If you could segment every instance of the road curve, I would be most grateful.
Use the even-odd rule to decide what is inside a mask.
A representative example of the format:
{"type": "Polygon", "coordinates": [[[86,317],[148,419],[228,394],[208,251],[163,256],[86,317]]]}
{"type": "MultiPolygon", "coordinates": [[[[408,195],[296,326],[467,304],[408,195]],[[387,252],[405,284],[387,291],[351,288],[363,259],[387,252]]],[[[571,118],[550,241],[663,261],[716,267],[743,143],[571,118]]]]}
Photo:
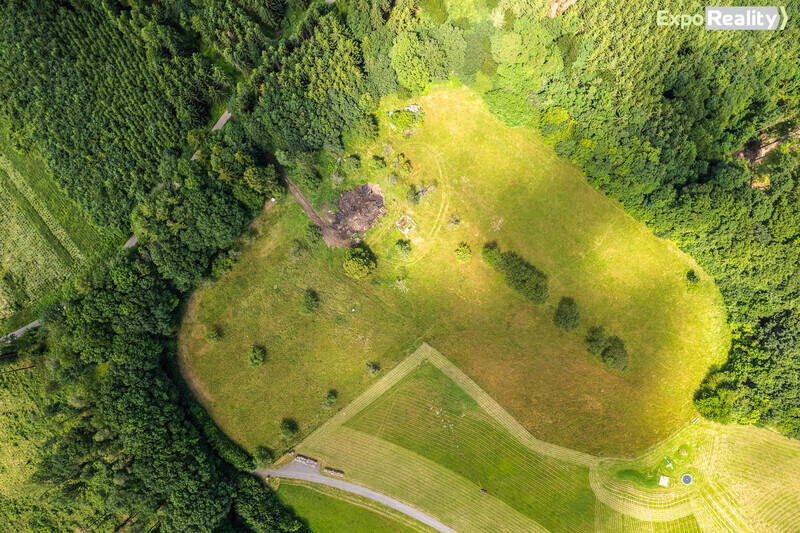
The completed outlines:
{"type": "Polygon", "coordinates": [[[34,321],[13,332],[12,332],[5,336],[0,338],[0,342],[4,342],[13,340],[15,338],[20,336],[24,333],[30,329],[35,328],[39,326],[39,321],[38,319],[34,321]]]}
{"type": "Polygon", "coordinates": [[[352,483],[322,475],[317,467],[306,465],[297,461],[293,462],[279,469],[269,470],[257,470],[252,473],[261,476],[270,476],[307,481],[321,484],[359,495],[387,506],[415,519],[443,533],[457,533],[456,531],[440,522],[434,518],[410,506],[383,494],[352,483]]]}

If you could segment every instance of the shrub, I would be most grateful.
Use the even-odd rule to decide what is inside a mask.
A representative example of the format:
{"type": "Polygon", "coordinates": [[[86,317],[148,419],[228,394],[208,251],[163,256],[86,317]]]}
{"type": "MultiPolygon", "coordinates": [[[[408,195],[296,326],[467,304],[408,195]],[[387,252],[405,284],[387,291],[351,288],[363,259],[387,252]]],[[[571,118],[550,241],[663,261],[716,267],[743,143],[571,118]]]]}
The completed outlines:
{"type": "Polygon", "coordinates": [[[309,248],[306,242],[304,242],[299,239],[294,239],[291,244],[289,251],[289,256],[295,259],[299,259],[305,255],[309,248]]]}
{"type": "Polygon", "coordinates": [[[696,288],[696,287],[701,281],[693,269],[690,269],[686,275],[686,279],[690,289],[696,288]]]}
{"type": "Polygon", "coordinates": [[[594,326],[589,329],[585,341],[587,345],[587,349],[591,355],[598,355],[604,350],[608,343],[608,339],[602,326],[594,326]]]}
{"type": "Polygon", "coordinates": [[[491,268],[496,269],[499,267],[502,261],[502,254],[499,249],[495,243],[486,243],[483,248],[482,253],[482,258],[485,264],[491,268]]]}
{"type": "Polygon", "coordinates": [[[407,258],[410,254],[412,249],[410,240],[403,239],[399,239],[394,246],[394,252],[402,258],[407,258]]]}
{"type": "Polygon", "coordinates": [[[338,394],[336,390],[330,390],[327,395],[325,400],[323,403],[323,409],[331,409],[336,402],[338,398],[338,394]]]}
{"type": "Polygon", "coordinates": [[[624,371],[628,366],[629,357],[623,341],[618,337],[612,336],[607,339],[607,345],[602,352],[602,360],[606,369],[614,371],[624,371]]]}
{"type": "Polygon", "coordinates": [[[322,230],[315,224],[311,223],[306,227],[305,234],[306,240],[311,244],[315,244],[322,239],[322,230]]]}
{"type": "Polygon", "coordinates": [[[413,129],[417,125],[419,118],[417,114],[407,110],[399,110],[393,112],[389,120],[390,124],[392,124],[397,132],[402,134],[409,130],[413,129]]]}
{"type": "Polygon", "coordinates": [[[301,302],[301,313],[307,315],[311,314],[318,308],[319,304],[319,295],[314,289],[309,288],[304,291],[301,302]]]}
{"type": "Polygon", "coordinates": [[[454,251],[458,262],[463,263],[469,262],[471,259],[471,249],[469,245],[465,242],[461,242],[454,251]]]}
{"type": "Polygon", "coordinates": [[[420,201],[422,197],[421,192],[415,184],[410,184],[406,194],[406,199],[410,205],[417,205],[420,201]]]}
{"type": "Polygon", "coordinates": [[[263,347],[257,346],[252,346],[248,352],[248,359],[249,363],[252,367],[256,367],[261,366],[265,362],[266,358],[266,351],[263,347]]]}
{"type": "Polygon", "coordinates": [[[365,277],[375,270],[377,264],[374,255],[365,244],[361,243],[358,246],[345,250],[345,259],[343,265],[346,274],[355,279],[360,279],[365,277]]]}
{"type": "Polygon", "coordinates": [[[377,156],[373,156],[369,162],[369,169],[374,172],[380,171],[386,168],[386,163],[383,157],[377,156]]]}
{"type": "Polygon", "coordinates": [[[548,295],[547,276],[514,252],[507,252],[502,254],[502,260],[500,264],[500,268],[508,285],[521,294],[527,299],[534,303],[544,303],[547,299],[548,295]]]}
{"type": "Polygon", "coordinates": [[[232,267],[235,261],[236,253],[233,249],[229,251],[220,253],[216,256],[212,262],[211,271],[211,278],[218,278],[223,274],[229,271],[232,267]]]}
{"type": "Polygon", "coordinates": [[[288,418],[284,418],[280,424],[280,432],[282,436],[285,440],[289,440],[295,437],[299,429],[297,422],[295,420],[288,418]]]}
{"type": "Polygon", "coordinates": [[[381,368],[380,364],[377,362],[373,361],[366,364],[366,368],[369,375],[373,377],[377,376],[380,372],[381,368]]]}
{"type": "Polygon", "coordinates": [[[220,341],[222,337],[220,330],[215,327],[209,330],[206,336],[206,340],[209,342],[215,343],[220,341]]]}
{"type": "Polygon", "coordinates": [[[258,446],[256,449],[253,457],[255,462],[255,465],[260,468],[267,468],[272,464],[273,460],[273,456],[272,452],[268,447],[264,446],[258,446]]]}
{"type": "Polygon", "coordinates": [[[579,309],[573,298],[563,297],[560,300],[554,315],[554,322],[556,326],[564,330],[569,331],[574,329],[578,326],[579,320],[579,309]]]}

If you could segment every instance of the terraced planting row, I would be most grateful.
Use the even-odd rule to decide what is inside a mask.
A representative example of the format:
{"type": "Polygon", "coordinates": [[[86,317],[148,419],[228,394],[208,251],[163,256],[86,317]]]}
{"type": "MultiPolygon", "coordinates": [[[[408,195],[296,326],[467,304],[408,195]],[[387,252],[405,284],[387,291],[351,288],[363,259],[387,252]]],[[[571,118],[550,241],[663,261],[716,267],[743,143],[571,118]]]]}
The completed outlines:
{"type": "MultiPolygon", "coordinates": [[[[81,214],[80,208],[61,192],[40,157],[34,153],[21,153],[13,148],[7,124],[0,119],[0,206],[3,212],[0,216],[0,319],[6,318],[25,307],[53,289],[103,246],[111,238],[105,236],[81,214]]],[[[0,323],[0,333],[17,328],[18,315],[12,323],[0,323]]]]}

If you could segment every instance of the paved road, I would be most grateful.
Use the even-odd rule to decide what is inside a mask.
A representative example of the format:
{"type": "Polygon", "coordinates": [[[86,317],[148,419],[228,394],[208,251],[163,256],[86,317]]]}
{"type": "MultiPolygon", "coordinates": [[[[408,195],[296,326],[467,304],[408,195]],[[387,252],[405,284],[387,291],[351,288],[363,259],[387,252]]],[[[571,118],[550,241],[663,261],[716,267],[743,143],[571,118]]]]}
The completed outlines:
{"type": "Polygon", "coordinates": [[[13,340],[15,338],[20,336],[27,331],[31,329],[35,328],[39,326],[39,321],[38,319],[34,321],[13,332],[10,333],[4,337],[0,338],[0,342],[5,342],[13,340]]]}
{"type": "Polygon", "coordinates": [[[294,460],[292,463],[279,469],[271,470],[257,470],[253,473],[262,476],[270,476],[301,480],[325,485],[356,494],[375,501],[409,516],[443,533],[457,533],[456,531],[428,515],[399,501],[377,492],[345,481],[320,474],[318,467],[309,466],[294,460]]]}

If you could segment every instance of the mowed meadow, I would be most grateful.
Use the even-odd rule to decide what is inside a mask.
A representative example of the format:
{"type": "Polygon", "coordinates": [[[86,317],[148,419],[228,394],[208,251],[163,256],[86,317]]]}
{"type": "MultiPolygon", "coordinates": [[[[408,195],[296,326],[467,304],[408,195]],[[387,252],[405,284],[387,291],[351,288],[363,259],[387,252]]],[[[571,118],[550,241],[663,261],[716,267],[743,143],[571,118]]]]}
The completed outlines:
{"type": "Polygon", "coordinates": [[[599,458],[538,441],[522,428],[464,373],[428,345],[424,345],[301,443],[298,452],[322,461],[322,465],[343,471],[345,480],[384,492],[434,516],[452,528],[465,533],[487,531],[573,533],[611,532],[688,533],[740,531],[794,533],[800,520],[800,484],[794,474],[800,463],[800,443],[770,431],[748,427],[723,426],[702,420],[688,426],[634,460],[599,458]],[[685,473],[694,478],[688,486],[679,481],[685,473]],[[667,477],[667,487],[659,486],[660,475],[667,477]]]}
{"type": "Polygon", "coordinates": [[[12,330],[30,320],[30,304],[54,289],[101,248],[108,239],[81,213],[80,208],[61,191],[41,158],[35,152],[23,153],[13,147],[8,125],[0,119],[0,334],[12,330]]]}
{"type": "MultiPolygon", "coordinates": [[[[200,287],[188,304],[179,342],[181,369],[196,394],[223,430],[249,450],[263,444],[279,451],[287,449],[360,394],[374,379],[365,370],[366,362],[377,361],[385,372],[426,341],[458,366],[538,439],[597,455],[634,456],[672,434],[695,416],[691,397],[710,365],[723,362],[730,342],[722,300],[713,283],[690,258],[625,214],[619,205],[591,187],[577,168],[561,159],[530,130],[506,127],[490,115],[479,98],[464,88],[441,89],[414,100],[424,111],[424,126],[406,139],[390,130],[382,118],[380,141],[360,151],[362,162],[379,153],[389,162],[398,158],[412,161],[412,173],[392,179],[393,165],[364,177],[382,187],[388,214],[365,238],[379,260],[377,272],[357,282],[345,276],[342,267],[343,253],[320,244],[298,247],[309,219],[286,197],[260,215],[246,237],[238,263],[218,280],[200,287]],[[549,300],[543,305],[530,304],[504,284],[500,275],[481,263],[480,248],[491,241],[522,256],[549,276],[549,300]],[[612,373],[587,352],[583,338],[591,325],[623,338],[631,358],[626,372],[612,373]],[[568,333],[553,325],[554,307],[562,296],[574,298],[580,309],[580,326],[568,333]],[[394,252],[394,242],[403,237],[394,224],[405,214],[416,223],[408,235],[412,251],[407,257],[394,252]],[[309,316],[300,313],[302,293],[309,288],[319,293],[319,308],[309,316]],[[246,352],[256,344],[268,352],[264,366],[251,368],[246,352]],[[277,428],[284,417],[298,421],[299,433],[287,442],[277,428]],[[453,252],[461,241],[472,247],[472,260],[461,265],[453,252]],[[433,187],[418,203],[408,201],[409,185],[433,187]],[[685,279],[690,268],[699,273],[701,283],[691,291],[685,279]],[[333,409],[322,408],[330,389],[339,393],[333,409]],[[211,330],[221,335],[219,343],[206,340],[211,330]]],[[[409,102],[383,101],[381,117],[409,102]]]]}
{"type": "Polygon", "coordinates": [[[316,533],[348,532],[353,533],[404,533],[419,532],[426,533],[436,531],[394,510],[362,497],[333,488],[299,481],[282,479],[277,489],[277,493],[282,502],[294,510],[309,526],[316,533]]]}

